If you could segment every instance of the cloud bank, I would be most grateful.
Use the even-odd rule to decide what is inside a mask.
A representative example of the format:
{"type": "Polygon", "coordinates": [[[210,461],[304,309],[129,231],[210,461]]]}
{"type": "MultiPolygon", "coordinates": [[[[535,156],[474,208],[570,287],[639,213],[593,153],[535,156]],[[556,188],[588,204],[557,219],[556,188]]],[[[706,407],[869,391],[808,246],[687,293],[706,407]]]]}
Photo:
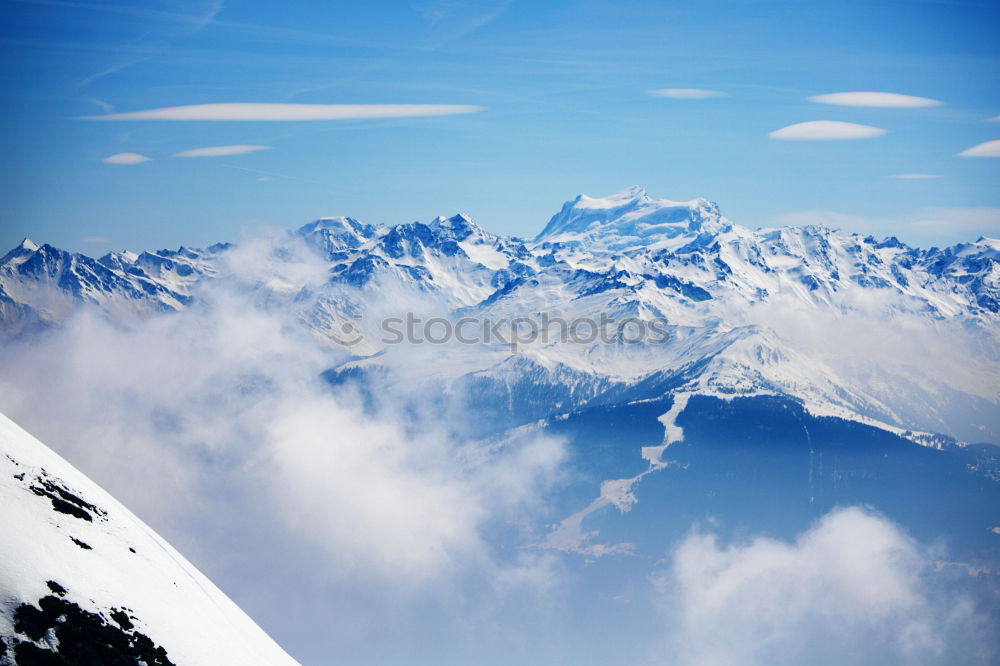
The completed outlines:
{"type": "Polygon", "coordinates": [[[930,98],[885,92],[843,92],[812,96],[806,99],[812,102],[833,105],[859,107],[901,108],[918,108],[942,105],[943,102],[930,98]]]}
{"type": "Polygon", "coordinates": [[[727,93],[720,91],[703,89],[687,88],[666,88],[662,89],[649,90],[649,94],[658,97],[662,97],[674,99],[691,100],[727,97],[727,93]]]}
{"type": "Polygon", "coordinates": [[[968,235],[984,235],[994,238],[1000,238],[1000,208],[994,207],[949,208],[945,207],[932,207],[922,211],[913,224],[915,228],[934,233],[958,233],[968,235]]]}
{"type": "Polygon", "coordinates": [[[960,157],[1000,157],[1000,140],[992,140],[977,145],[967,149],[957,154],[960,157]]]}
{"type": "Polygon", "coordinates": [[[253,145],[225,145],[221,146],[204,147],[183,151],[173,154],[173,157],[183,158],[206,157],[229,156],[237,155],[266,150],[270,150],[271,146],[253,145]]]}
{"type": "Polygon", "coordinates": [[[104,158],[102,162],[110,164],[121,165],[134,165],[149,161],[151,161],[152,158],[136,153],[128,152],[126,153],[117,153],[104,158]]]}
{"type": "Polygon", "coordinates": [[[219,103],[166,107],[138,111],[79,117],[85,120],[116,121],[166,120],[171,121],[262,121],[266,122],[340,120],[441,116],[472,113],[484,110],[481,106],[441,104],[296,104],[274,103],[219,103]]]}
{"type": "MultiPolygon", "coordinates": [[[[345,357],[319,343],[303,328],[289,325],[300,317],[295,296],[327,280],[326,267],[299,239],[281,239],[247,240],[230,254],[217,279],[208,281],[188,309],[120,326],[87,311],[38,341],[7,345],[0,352],[0,408],[71,460],[182,547],[204,548],[213,533],[247,523],[270,526],[252,546],[264,561],[276,547],[292,561],[310,552],[315,578],[365,578],[399,587],[417,587],[476,568],[488,579],[509,570],[482,536],[483,526],[536,501],[557,476],[565,455],[561,441],[546,436],[514,438],[500,446],[471,444],[456,434],[463,415],[457,411],[443,424],[444,404],[397,401],[386,388],[384,404],[367,405],[348,387],[333,388],[322,375],[345,357]]],[[[232,556],[225,542],[205,560],[209,573],[232,556]]]]}
{"type": "Polygon", "coordinates": [[[669,598],[669,663],[704,666],[731,664],[746,666],[770,664],[912,664],[989,663],[990,629],[979,622],[970,600],[937,587],[933,572],[933,556],[886,519],[857,507],[833,511],[791,543],[760,537],[744,543],[723,546],[713,534],[694,532],[676,548],[670,568],[655,579],[669,598]]]}
{"type": "Polygon", "coordinates": [[[873,138],[885,134],[886,130],[872,126],[840,121],[808,121],[787,126],[771,132],[767,135],[772,139],[783,140],[843,140],[873,138]]]}

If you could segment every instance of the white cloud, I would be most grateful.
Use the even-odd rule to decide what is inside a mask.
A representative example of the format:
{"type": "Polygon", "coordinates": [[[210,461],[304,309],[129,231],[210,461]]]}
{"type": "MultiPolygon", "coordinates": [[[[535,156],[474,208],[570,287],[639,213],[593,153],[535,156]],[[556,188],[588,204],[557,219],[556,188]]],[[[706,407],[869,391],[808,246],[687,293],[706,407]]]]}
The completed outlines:
{"type": "Polygon", "coordinates": [[[333,580],[364,581],[374,589],[420,588],[463,573],[502,578],[511,563],[484,538],[485,525],[536,505],[561,468],[565,453],[561,439],[531,434],[505,441],[480,444],[455,436],[442,416],[443,403],[411,405],[382,392],[387,405],[366,410],[348,387],[332,388],[321,375],[344,360],[341,352],[327,348],[301,327],[287,325],[301,315],[295,296],[328,280],[327,265],[297,240],[280,237],[275,240],[245,239],[220,268],[221,277],[199,287],[195,305],[179,313],[128,319],[128,303],[118,304],[130,326],[113,325],[102,317],[84,312],[51,337],[0,347],[0,410],[17,420],[84,470],[179,546],[210,550],[201,561],[211,574],[232,557],[232,542],[222,538],[212,551],[213,535],[225,532],[247,541],[261,571],[276,565],[269,558],[306,562],[312,584],[333,580]],[[220,496],[215,483],[225,481],[228,495],[220,496]]]}
{"type": "Polygon", "coordinates": [[[81,117],[81,119],[107,121],[150,120],[193,121],[304,121],[418,117],[462,114],[482,111],[484,107],[467,105],[433,104],[297,104],[275,103],[219,103],[166,107],[130,112],[81,117]]]}
{"type": "Polygon", "coordinates": [[[912,222],[913,226],[927,232],[973,235],[984,235],[992,237],[1000,237],[1000,208],[992,207],[972,207],[968,208],[946,207],[932,207],[923,210],[918,214],[917,219],[912,222]]]}
{"type": "MultiPolygon", "coordinates": [[[[825,308],[802,318],[796,296],[774,293],[767,303],[734,313],[733,321],[757,326],[774,334],[789,357],[798,355],[823,368],[823,380],[833,386],[865,386],[866,415],[894,425],[902,425],[919,430],[956,435],[960,439],[987,439],[980,429],[963,425],[971,419],[962,416],[977,399],[993,403],[996,398],[996,377],[1000,375],[1000,360],[990,356],[990,333],[943,320],[928,328],[925,318],[915,313],[913,297],[892,289],[869,289],[849,282],[838,289],[834,307],[825,308]],[[971,398],[962,404],[941,400],[940,395],[949,395],[958,390],[971,398]],[[879,368],[872,367],[872,359],[879,359],[879,368]]],[[[1000,422],[988,409],[984,416],[994,437],[1000,422]]]]}
{"type": "Polygon", "coordinates": [[[940,101],[923,97],[884,92],[844,92],[840,93],[825,94],[809,97],[808,100],[813,102],[832,105],[860,107],[909,108],[915,108],[937,106],[943,104],[940,101]]]}
{"type": "Polygon", "coordinates": [[[153,159],[137,153],[125,152],[127,153],[119,153],[106,157],[101,161],[105,163],[119,165],[134,165],[149,161],[153,159]]]}
{"type": "Polygon", "coordinates": [[[1000,140],[992,140],[977,145],[967,149],[957,154],[957,156],[964,157],[1000,157],[1000,140]]]}
{"type": "Polygon", "coordinates": [[[648,93],[654,96],[675,99],[683,99],[688,100],[727,97],[727,93],[719,91],[703,89],[685,88],[667,88],[651,90],[648,93]]]}
{"type": "Polygon", "coordinates": [[[891,176],[891,178],[907,180],[914,180],[937,179],[942,177],[939,175],[916,173],[906,173],[904,174],[899,174],[891,176]]]}
{"type": "Polygon", "coordinates": [[[934,587],[933,558],[889,520],[857,508],[834,510],[792,543],[761,537],[748,542],[722,546],[713,534],[693,533],[676,549],[670,570],[653,578],[670,600],[670,663],[707,665],[736,664],[897,664],[972,663],[963,658],[983,654],[983,628],[964,596],[934,587]]]}
{"type": "Polygon", "coordinates": [[[86,236],[80,239],[80,242],[90,244],[103,244],[112,243],[111,239],[104,236],[96,235],[89,235],[91,236],[86,236]]]}
{"type": "Polygon", "coordinates": [[[829,211],[794,211],[771,217],[767,221],[768,226],[794,226],[817,225],[865,234],[894,235],[909,243],[924,247],[974,240],[980,235],[995,238],[1000,237],[1000,207],[925,207],[897,217],[868,217],[829,211]]]}
{"type": "Polygon", "coordinates": [[[987,119],[988,122],[1000,122],[1000,115],[998,115],[991,118],[987,119]]]}
{"type": "Polygon", "coordinates": [[[768,136],[773,139],[786,140],[842,140],[872,138],[885,134],[886,130],[871,126],[839,121],[808,121],[787,126],[769,133],[768,136]]]}
{"type": "Polygon", "coordinates": [[[238,155],[272,149],[268,146],[254,145],[225,145],[221,146],[205,147],[183,151],[174,154],[173,157],[184,158],[227,156],[238,155]]]}

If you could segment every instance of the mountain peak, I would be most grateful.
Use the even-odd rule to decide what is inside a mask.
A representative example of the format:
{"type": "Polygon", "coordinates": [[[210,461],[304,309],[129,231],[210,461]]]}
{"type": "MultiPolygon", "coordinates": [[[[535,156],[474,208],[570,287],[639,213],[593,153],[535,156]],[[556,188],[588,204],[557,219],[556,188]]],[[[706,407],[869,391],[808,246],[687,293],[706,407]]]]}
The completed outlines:
{"type": "Polygon", "coordinates": [[[582,194],[565,204],[546,226],[536,239],[555,242],[614,237],[638,239],[643,243],[654,238],[659,239],[699,233],[705,223],[723,226],[717,205],[703,198],[682,202],[651,198],[642,187],[633,186],[604,197],[592,197],[582,194]]]}
{"type": "Polygon", "coordinates": [[[372,225],[364,223],[351,217],[337,216],[320,218],[299,228],[297,234],[325,254],[337,253],[349,248],[356,248],[375,237],[378,233],[378,229],[372,225]]]}
{"type": "Polygon", "coordinates": [[[365,225],[354,218],[342,216],[336,216],[334,217],[326,217],[320,218],[299,228],[298,233],[301,235],[306,235],[318,231],[329,231],[333,233],[355,233],[357,229],[370,225],[365,225]]]}
{"type": "Polygon", "coordinates": [[[460,213],[448,218],[441,216],[435,218],[429,225],[431,228],[445,232],[448,236],[457,241],[461,241],[473,235],[480,236],[486,235],[486,233],[470,216],[460,213]]]}
{"type": "Polygon", "coordinates": [[[614,193],[605,197],[597,198],[592,197],[582,194],[578,195],[574,203],[576,207],[592,209],[597,208],[613,208],[641,202],[649,201],[650,199],[645,189],[638,185],[634,185],[614,193]]]}
{"type": "Polygon", "coordinates": [[[7,264],[10,262],[20,263],[26,260],[39,249],[39,246],[30,239],[25,237],[20,244],[12,249],[0,258],[0,265],[7,264]]]}

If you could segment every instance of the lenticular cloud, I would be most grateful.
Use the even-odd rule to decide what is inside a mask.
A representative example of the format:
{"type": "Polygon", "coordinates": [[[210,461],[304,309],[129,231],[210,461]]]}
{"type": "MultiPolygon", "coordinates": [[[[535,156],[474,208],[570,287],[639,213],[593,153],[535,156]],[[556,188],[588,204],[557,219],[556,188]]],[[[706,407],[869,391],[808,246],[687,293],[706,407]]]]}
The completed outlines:
{"type": "Polygon", "coordinates": [[[787,126],[769,133],[770,138],[780,140],[842,140],[872,138],[885,134],[886,130],[871,126],[839,121],[808,121],[787,126]]]}
{"type": "Polygon", "coordinates": [[[179,152],[174,154],[173,157],[185,158],[200,157],[234,156],[258,151],[269,150],[270,146],[252,145],[226,145],[224,146],[215,146],[198,148],[179,152]]]}
{"type": "Polygon", "coordinates": [[[860,107],[905,108],[915,108],[937,106],[943,103],[931,98],[884,92],[843,92],[812,96],[807,99],[813,102],[832,105],[860,107]]]}
{"type": "Polygon", "coordinates": [[[976,145],[957,154],[961,157],[1000,157],[1000,140],[992,140],[976,145]]]}
{"type": "Polygon", "coordinates": [[[119,153],[111,155],[103,159],[102,162],[109,164],[122,165],[130,166],[149,161],[153,159],[138,153],[126,152],[128,153],[119,153]]]}
{"type": "Polygon", "coordinates": [[[166,107],[137,111],[80,117],[86,120],[115,121],[163,120],[176,121],[305,121],[416,117],[454,115],[481,111],[484,107],[465,105],[441,104],[294,104],[272,103],[217,103],[166,107]]]}
{"type": "Polygon", "coordinates": [[[717,98],[729,96],[725,92],[713,90],[688,88],[666,88],[664,89],[657,89],[649,91],[649,94],[658,97],[687,100],[717,98]]]}

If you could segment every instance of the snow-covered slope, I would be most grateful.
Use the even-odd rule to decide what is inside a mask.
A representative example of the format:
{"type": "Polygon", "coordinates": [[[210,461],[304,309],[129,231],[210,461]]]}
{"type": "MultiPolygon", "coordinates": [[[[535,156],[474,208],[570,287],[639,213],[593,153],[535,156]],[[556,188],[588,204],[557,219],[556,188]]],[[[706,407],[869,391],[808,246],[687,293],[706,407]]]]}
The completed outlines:
{"type": "Polygon", "coordinates": [[[0,628],[0,664],[85,663],[205,665],[284,664],[296,663],[227,597],[165,541],[87,477],[4,416],[0,415],[0,628]],[[70,662],[59,661],[57,655],[71,655],[70,662]]]}

